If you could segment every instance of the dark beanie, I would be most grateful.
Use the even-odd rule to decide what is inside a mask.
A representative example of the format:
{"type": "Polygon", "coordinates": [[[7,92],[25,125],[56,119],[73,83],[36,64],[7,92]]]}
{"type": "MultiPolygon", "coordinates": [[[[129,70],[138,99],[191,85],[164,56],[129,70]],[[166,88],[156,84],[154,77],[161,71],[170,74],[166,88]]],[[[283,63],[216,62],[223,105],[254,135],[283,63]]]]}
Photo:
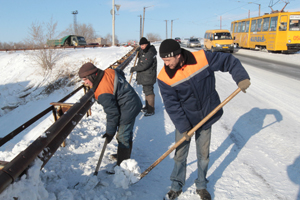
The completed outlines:
{"type": "Polygon", "coordinates": [[[80,78],[84,78],[96,72],[98,69],[99,68],[95,67],[95,65],[89,62],[84,64],[83,64],[81,68],[80,68],[78,73],[80,78]]]}
{"type": "Polygon", "coordinates": [[[169,57],[173,57],[181,53],[181,48],[178,42],[172,39],[168,39],[164,40],[161,44],[159,49],[160,57],[165,58],[169,57]]]}
{"type": "Polygon", "coordinates": [[[149,44],[150,42],[144,37],[142,37],[139,42],[139,45],[145,44],[149,44]]]}

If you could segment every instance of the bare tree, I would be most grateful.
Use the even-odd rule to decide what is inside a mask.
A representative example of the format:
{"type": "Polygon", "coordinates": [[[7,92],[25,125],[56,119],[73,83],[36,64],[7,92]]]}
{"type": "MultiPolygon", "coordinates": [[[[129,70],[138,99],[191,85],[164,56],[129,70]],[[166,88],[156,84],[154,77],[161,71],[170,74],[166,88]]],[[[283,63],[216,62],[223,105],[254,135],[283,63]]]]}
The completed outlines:
{"type": "Polygon", "coordinates": [[[43,30],[43,24],[38,22],[36,22],[31,24],[31,27],[29,27],[29,38],[25,40],[27,43],[27,44],[32,46],[33,47],[43,47],[45,43],[45,40],[43,30]]]}
{"type": "Polygon", "coordinates": [[[53,18],[52,16],[50,20],[46,25],[46,37],[48,40],[53,39],[57,36],[57,26],[58,22],[53,22],[53,18]]]}
{"type": "MultiPolygon", "coordinates": [[[[107,41],[107,44],[112,44],[112,35],[111,34],[107,34],[104,39],[107,41]]],[[[119,44],[119,41],[116,35],[115,36],[115,44],[119,44]]]]}
{"type": "Polygon", "coordinates": [[[107,34],[104,38],[106,40],[107,44],[112,44],[112,35],[111,34],[107,34]]]}
{"type": "Polygon", "coordinates": [[[11,42],[7,43],[6,42],[2,43],[0,41],[0,49],[22,49],[26,48],[26,45],[22,42],[15,43],[11,42]]]}
{"type": "MultiPolygon", "coordinates": [[[[47,39],[52,39],[56,34],[57,22],[53,22],[53,21],[52,17],[49,22],[45,24],[46,23],[41,23],[37,22],[33,23],[29,29],[29,37],[26,41],[31,45],[36,48],[36,47],[43,48],[47,41],[47,39]],[[46,33],[44,33],[44,29],[46,29],[46,33]]],[[[36,51],[30,52],[28,54],[35,63],[40,66],[46,71],[52,70],[52,69],[55,65],[57,61],[63,57],[63,55],[61,51],[52,49],[41,49],[36,51]]]]}
{"type": "Polygon", "coordinates": [[[148,33],[146,37],[147,37],[148,41],[153,42],[162,40],[161,39],[161,38],[158,34],[148,33]]]}
{"type": "Polygon", "coordinates": [[[48,39],[53,39],[57,35],[57,31],[56,30],[58,22],[54,22],[52,16],[49,22],[45,24],[44,22],[40,23],[41,22],[36,22],[32,23],[31,27],[29,27],[29,38],[26,39],[27,44],[31,45],[35,47],[44,47],[44,46],[47,42],[48,39]],[[46,27],[46,33],[43,32],[45,32],[44,30],[46,27]]]}

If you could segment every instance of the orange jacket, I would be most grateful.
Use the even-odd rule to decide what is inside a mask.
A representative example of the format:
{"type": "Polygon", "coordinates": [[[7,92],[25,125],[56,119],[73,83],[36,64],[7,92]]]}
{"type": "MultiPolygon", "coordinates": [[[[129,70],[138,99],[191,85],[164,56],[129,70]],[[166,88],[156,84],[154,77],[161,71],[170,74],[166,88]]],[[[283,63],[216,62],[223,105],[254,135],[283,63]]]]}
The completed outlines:
{"type": "MultiPolygon", "coordinates": [[[[185,59],[185,65],[178,69],[173,77],[171,79],[166,70],[166,66],[161,70],[158,76],[158,83],[163,100],[167,111],[177,130],[181,133],[188,131],[196,125],[216,107],[220,104],[220,99],[215,88],[215,78],[214,71],[230,72],[233,78],[237,83],[242,80],[246,79],[250,79],[247,73],[239,61],[229,53],[213,53],[202,50],[195,52],[190,52],[186,50],[182,50],[182,54],[185,59]]],[[[207,129],[222,116],[222,108],[201,127],[203,129],[207,129]]]]}
{"type": "Polygon", "coordinates": [[[141,101],[139,97],[135,91],[122,75],[117,70],[111,69],[106,69],[102,78],[94,92],[95,93],[95,97],[98,103],[102,105],[104,110],[107,115],[106,118],[107,118],[106,133],[113,136],[116,132],[118,125],[125,125],[131,123],[136,117],[140,112],[142,105],[141,101]]]}

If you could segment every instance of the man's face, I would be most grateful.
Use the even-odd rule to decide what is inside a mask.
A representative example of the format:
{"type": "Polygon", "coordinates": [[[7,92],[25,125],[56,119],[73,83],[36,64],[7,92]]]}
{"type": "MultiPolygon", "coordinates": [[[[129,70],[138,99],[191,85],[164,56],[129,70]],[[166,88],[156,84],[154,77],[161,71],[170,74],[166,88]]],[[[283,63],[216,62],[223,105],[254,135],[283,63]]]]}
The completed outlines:
{"type": "Polygon", "coordinates": [[[88,79],[86,78],[82,78],[82,81],[84,81],[84,83],[92,88],[93,87],[93,83],[88,79]]]}
{"type": "Polygon", "coordinates": [[[178,64],[179,63],[181,54],[178,54],[180,55],[176,55],[175,57],[162,58],[162,59],[164,62],[165,66],[169,67],[171,69],[175,69],[178,64]]]}
{"type": "Polygon", "coordinates": [[[144,50],[147,46],[149,44],[144,44],[140,45],[141,49],[144,50]]]}

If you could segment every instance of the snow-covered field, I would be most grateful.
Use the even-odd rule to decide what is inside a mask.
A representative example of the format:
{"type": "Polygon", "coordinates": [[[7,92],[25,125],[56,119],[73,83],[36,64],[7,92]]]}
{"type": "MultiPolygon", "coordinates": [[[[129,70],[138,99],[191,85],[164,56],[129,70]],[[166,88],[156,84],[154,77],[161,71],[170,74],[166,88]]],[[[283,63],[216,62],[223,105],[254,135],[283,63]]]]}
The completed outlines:
{"type": "MultiPolygon", "coordinates": [[[[276,74],[248,65],[244,65],[251,78],[251,85],[246,94],[241,92],[224,107],[224,116],[213,126],[212,133],[210,163],[208,173],[208,190],[214,199],[300,199],[300,131],[300,102],[299,81],[276,74]]],[[[115,139],[108,145],[97,176],[93,175],[105,140],[100,137],[104,134],[106,120],[102,107],[96,103],[92,106],[92,116],[83,118],[68,137],[66,141],[67,146],[59,149],[40,172],[41,161],[37,160],[26,175],[4,190],[0,195],[0,199],[17,199],[68,200],[90,199],[95,200],[160,200],[168,192],[170,185],[169,177],[173,166],[173,152],[159,164],[147,175],[135,184],[129,184],[130,179],[123,174],[133,175],[125,170],[130,168],[137,173],[143,172],[157,159],[174,144],[174,126],[164,109],[163,103],[156,83],[155,88],[156,97],[155,116],[145,118],[141,113],[137,118],[134,133],[132,159],[125,162],[116,175],[109,175],[105,173],[105,169],[112,166],[113,162],[108,159],[109,155],[116,152],[117,144],[115,139]]],[[[104,69],[132,49],[129,47],[110,47],[106,48],[64,50],[64,57],[51,72],[45,75],[39,67],[33,64],[26,52],[0,52],[0,109],[0,125],[1,129],[0,137],[4,136],[49,106],[51,102],[56,102],[81,85],[77,75],[71,79],[76,85],[68,84],[48,95],[42,92],[46,86],[54,81],[60,74],[71,73],[76,74],[82,63],[93,60],[99,68],[104,69]]],[[[52,113],[49,114],[25,130],[0,148],[0,160],[10,161],[46,130],[54,121],[52,113]]],[[[197,175],[197,162],[194,143],[192,142],[188,159],[187,180],[182,193],[178,199],[200,199],[195,192],[194,181],[197,175]]],[[[229,74],[217,72],[217,89],[222,100],[228,97],[237,87],[229,74]]],[[[298,64],[300,59],[300,54],[286,55],[244,50],[239,50],[236,54],[248,54],[275,60],[298,64]]],[[[67,101],[71,103],[77,102],[83,95],[83,90],[79,92],[67,101]]],[[[143,99],[142,86],[137,86],[133,77],[132,85],[143,99]]],[[[124,70],[128,81],[130,77],[129,70],[134,61],[124,70]]],[[[163,64],[162,60],[158,56],[158,71],[162,68],[163,64]]],[[[156,44],[157,51],[160,44],[156,44]]]]}

